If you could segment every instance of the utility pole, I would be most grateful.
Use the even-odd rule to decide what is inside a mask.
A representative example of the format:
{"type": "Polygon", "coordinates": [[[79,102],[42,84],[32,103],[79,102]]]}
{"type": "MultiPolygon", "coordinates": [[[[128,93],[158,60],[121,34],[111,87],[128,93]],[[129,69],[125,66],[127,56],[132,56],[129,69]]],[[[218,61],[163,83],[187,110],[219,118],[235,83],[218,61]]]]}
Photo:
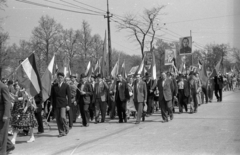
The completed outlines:
{"type": "Polygon", "coordinates": [[[111,40],[110,25],[110,17],[111,19],[112,15],[110,15],[109,9],[109,5],[108,0],[107,1],[107,15],[105,16],[104,14],[104,18],[107,18],[108,34],[108,46],[109,60],[109,74],[110,74],[112,69],[111,64],[111,57],[112,51],[111,44],[111,40]]]}
{"type": "MultiPolygon", "coordinates": [[[[2,54],[2,37],[0,36],[0,56],[2,54]]],[[[0,66],[0,79],[2,79],[2,67],[0,66]]],[[[1,63],[1,60],[0,60],[0,63],[1,63]]],[[[0,58],[1,59],[1,58],[0,58]]]]}

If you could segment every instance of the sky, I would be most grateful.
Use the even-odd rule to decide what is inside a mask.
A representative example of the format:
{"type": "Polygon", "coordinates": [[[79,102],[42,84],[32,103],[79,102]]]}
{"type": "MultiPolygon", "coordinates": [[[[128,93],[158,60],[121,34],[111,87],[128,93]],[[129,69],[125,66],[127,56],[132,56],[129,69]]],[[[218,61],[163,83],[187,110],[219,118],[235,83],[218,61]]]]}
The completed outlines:
{"type": "MultiPolygon", "coordinates": [[[[142,16],[144,9],[151,9],[152,7],[164,5],[167,6],[162,11],[163,15],[160,16],[159,21],[159,25],[163,27],[162,31],[157,32],[157,35],[163,35],[162,37],[167,38],[172,41],[178,41],[180,37],[189,36],[191,30],[193,41],[193,49],[202,49],[205,45],[214,43],[219,44],[225,43],[231,45],[229,46],[240,48],[240,20],[238,20],[240,16],[240,0],[160,0],[109,0],[109,5],[110,11],[115,17],[113,20],[118,20],[115,15],[124,16],[128,13],[142,16]]],[[[4,17],[3,27],[4,31],[8,32],[10,37],[9,44],[16,43],[18,44],[20,39],[29,40],[32,34],[32,31],[34,27],[38,26],[38,22],[41,16],[49,15],[49,16],[54,18],[57,22],[62,24],[65,29],[73,28],[75,30],[80,29],[82,21],[85,20],[89,23],[92,30],[92,34],[98,34],[104,39],[105,30],[107,30],[107,20],[103,17],[104,12],[103,11],[107,9],[107,0],[30,0],[34,2],[75,11],[88,12],[90,11],[83,10],[81,7],[99,12],[103,12],[103,14],[95,16],[78,13],[69,12],[31,5],[14,0],[8,0],[7,4],[8,6],[4,11],[0,11],[0,17],[4,17]],[[87,6],[80,3],[81,2],[90,6],[87,6]],[[60,3],[60,5],[55,3],[60,3]],[[72,7],[65,6],[67,5],[72,7]]],[[[122,51],[128,54],[133,54],[140,55],[141,53],[138,43],[132,39],[128,39],[129,32],[127,30],[117,31],[117,22],[111,22],[111,30],[112,48],[122,51]]]]}

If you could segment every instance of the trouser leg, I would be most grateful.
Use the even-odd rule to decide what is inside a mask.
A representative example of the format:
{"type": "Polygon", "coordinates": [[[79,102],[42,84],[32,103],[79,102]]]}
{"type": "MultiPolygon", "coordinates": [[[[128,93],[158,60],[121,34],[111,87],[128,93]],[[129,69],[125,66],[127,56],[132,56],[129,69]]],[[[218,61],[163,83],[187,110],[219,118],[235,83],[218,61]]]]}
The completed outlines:
{"type": "Polygon", "coordinates": [[[34,114],[35,114],[35,117],[38,123],[38,132],[43,133],[44,131],[43,123],[42,119],[41,110],[37,110],[34,114]]]}
{"type": "Polygon", "coordinates": [[[101,113],[101,118],[102,116],[101,121],[104,122],[105,120],[106,112],[107,106],[107,102],[101,102],[101,107],[100,105],[101,113]]]}
{"type": "Polygon", "coordinates": [[[100,112],[100,101],[98,98],[95,103],[95,122],[99,122],[100,112]]]}
{"type": "Polygon", "coordinates": [[[63,107],[61,109],[61,115],[62,127],[65,134],[67,134],[69,130],[69,127],[67,123],[66,116],[66,109],[67,108],[63,107]]]}
{"type": "MultiPolygon", "coordinates": [[[[9,120],[5,120],[4,123],[1,118],[0,123],[0,154],[3,155],[7,155],[7,146],[8,134],[9,120]]],[[[1,114],[0,116],[2,116],[1,114]]]]}

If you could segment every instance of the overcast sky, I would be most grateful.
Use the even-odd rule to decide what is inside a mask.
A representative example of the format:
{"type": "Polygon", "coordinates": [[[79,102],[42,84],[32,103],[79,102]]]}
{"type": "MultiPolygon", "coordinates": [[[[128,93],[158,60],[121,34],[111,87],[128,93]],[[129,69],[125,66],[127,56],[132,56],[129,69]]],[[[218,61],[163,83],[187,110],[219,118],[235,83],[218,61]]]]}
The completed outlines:
{"type": "MultiPolygon", "coordinates": [[[[240,0],[109,0],[110,12],[123,17],[127,13],[138,14],[142,14],[145,9],[149,9],[155,6],[167,5],[163,12],[167,14],[161,17],[159,24],[163,26],[166,23],[163,30],[166,32],[158,32],[158,35],[165,34],[163,37],[172,40],[179,40],[179,37],[190,36],[190,29],[192,32],[193,41],[197,43],[198,48],[207,44],[212,43],[220,44],[223,43],[228,43],[232,46],[240,48],[240,20],[239,22],[240,15],[239,6],[240,0]]],[[[94,16],[62,11],[35,6],[23,3],[13,0],[8,0],[8,6],[5,10],[0,12],[0,17],[6,17],[3,26],[5,31],[9,32],[10,37],[9,44],[18,43],[20,39],[29,40],[32,31],[34,27],[38,26],[38,22],[41,16],[46,15],[55,18],[56,21],[62,24],[65,29],[71,28],[75,29],[80,29],[82,20],[86,20],[90,25],[92,30],[92,34],[100,34],[103,39],[104,33],[107,28],[107,20],[102,16],[94,16]]],[[[106,0],[65,0],[59,1],[61,0],[30,0],[32,1],[43,4],[72,10],[85,12],[87,11],[79,8],[82,7],[97,11],[106,10],[106,0]],[[66,5],[70,5],[77,8],[68,7],[51,3],[56,2],[66,5]],[[83,5],[77,2],[81,2],[97,8],[101,10],[99,10],[83,5]],[[72,3],[73,5],[65,3],[65,2],[72,3]]],[[[139,55],[141,54],[139,46],[136,42],[128,39],[128,32],[124,31],[118,32],[116,28],[116,23],[111,22],[111,29],[112,47],[129,54],[135,54],[139,55]]],[[[194,45],[192,49],[197,49],[194,45]]]]}

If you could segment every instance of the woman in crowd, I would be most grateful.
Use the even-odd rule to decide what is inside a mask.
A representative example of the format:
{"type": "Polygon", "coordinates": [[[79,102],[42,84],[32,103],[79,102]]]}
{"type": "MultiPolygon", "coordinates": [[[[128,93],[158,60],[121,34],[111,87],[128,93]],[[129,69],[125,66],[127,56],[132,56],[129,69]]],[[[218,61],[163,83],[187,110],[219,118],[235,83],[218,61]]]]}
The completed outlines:
{"type": "Polygon", "coordinates": [[[34,116],[34,111],[36,107],[36,105],[33,97],[30,98],[27,93],[23,90],[20,90],[20,89],[19,85],[15,84],[14,85],[14,89],[16,90],[14,107],[13,108],[12,113],[12,117],[11,124],[14,131],[13,130],[13,134],[12,143],[15,144],[18,132],[20,131],[18,130],[29,130],[30,132],[30,139],[26,142],[34,142],[35,140],[35,138],[33,132],[33,128],[37,126],[37,122],[34,116]]]}

